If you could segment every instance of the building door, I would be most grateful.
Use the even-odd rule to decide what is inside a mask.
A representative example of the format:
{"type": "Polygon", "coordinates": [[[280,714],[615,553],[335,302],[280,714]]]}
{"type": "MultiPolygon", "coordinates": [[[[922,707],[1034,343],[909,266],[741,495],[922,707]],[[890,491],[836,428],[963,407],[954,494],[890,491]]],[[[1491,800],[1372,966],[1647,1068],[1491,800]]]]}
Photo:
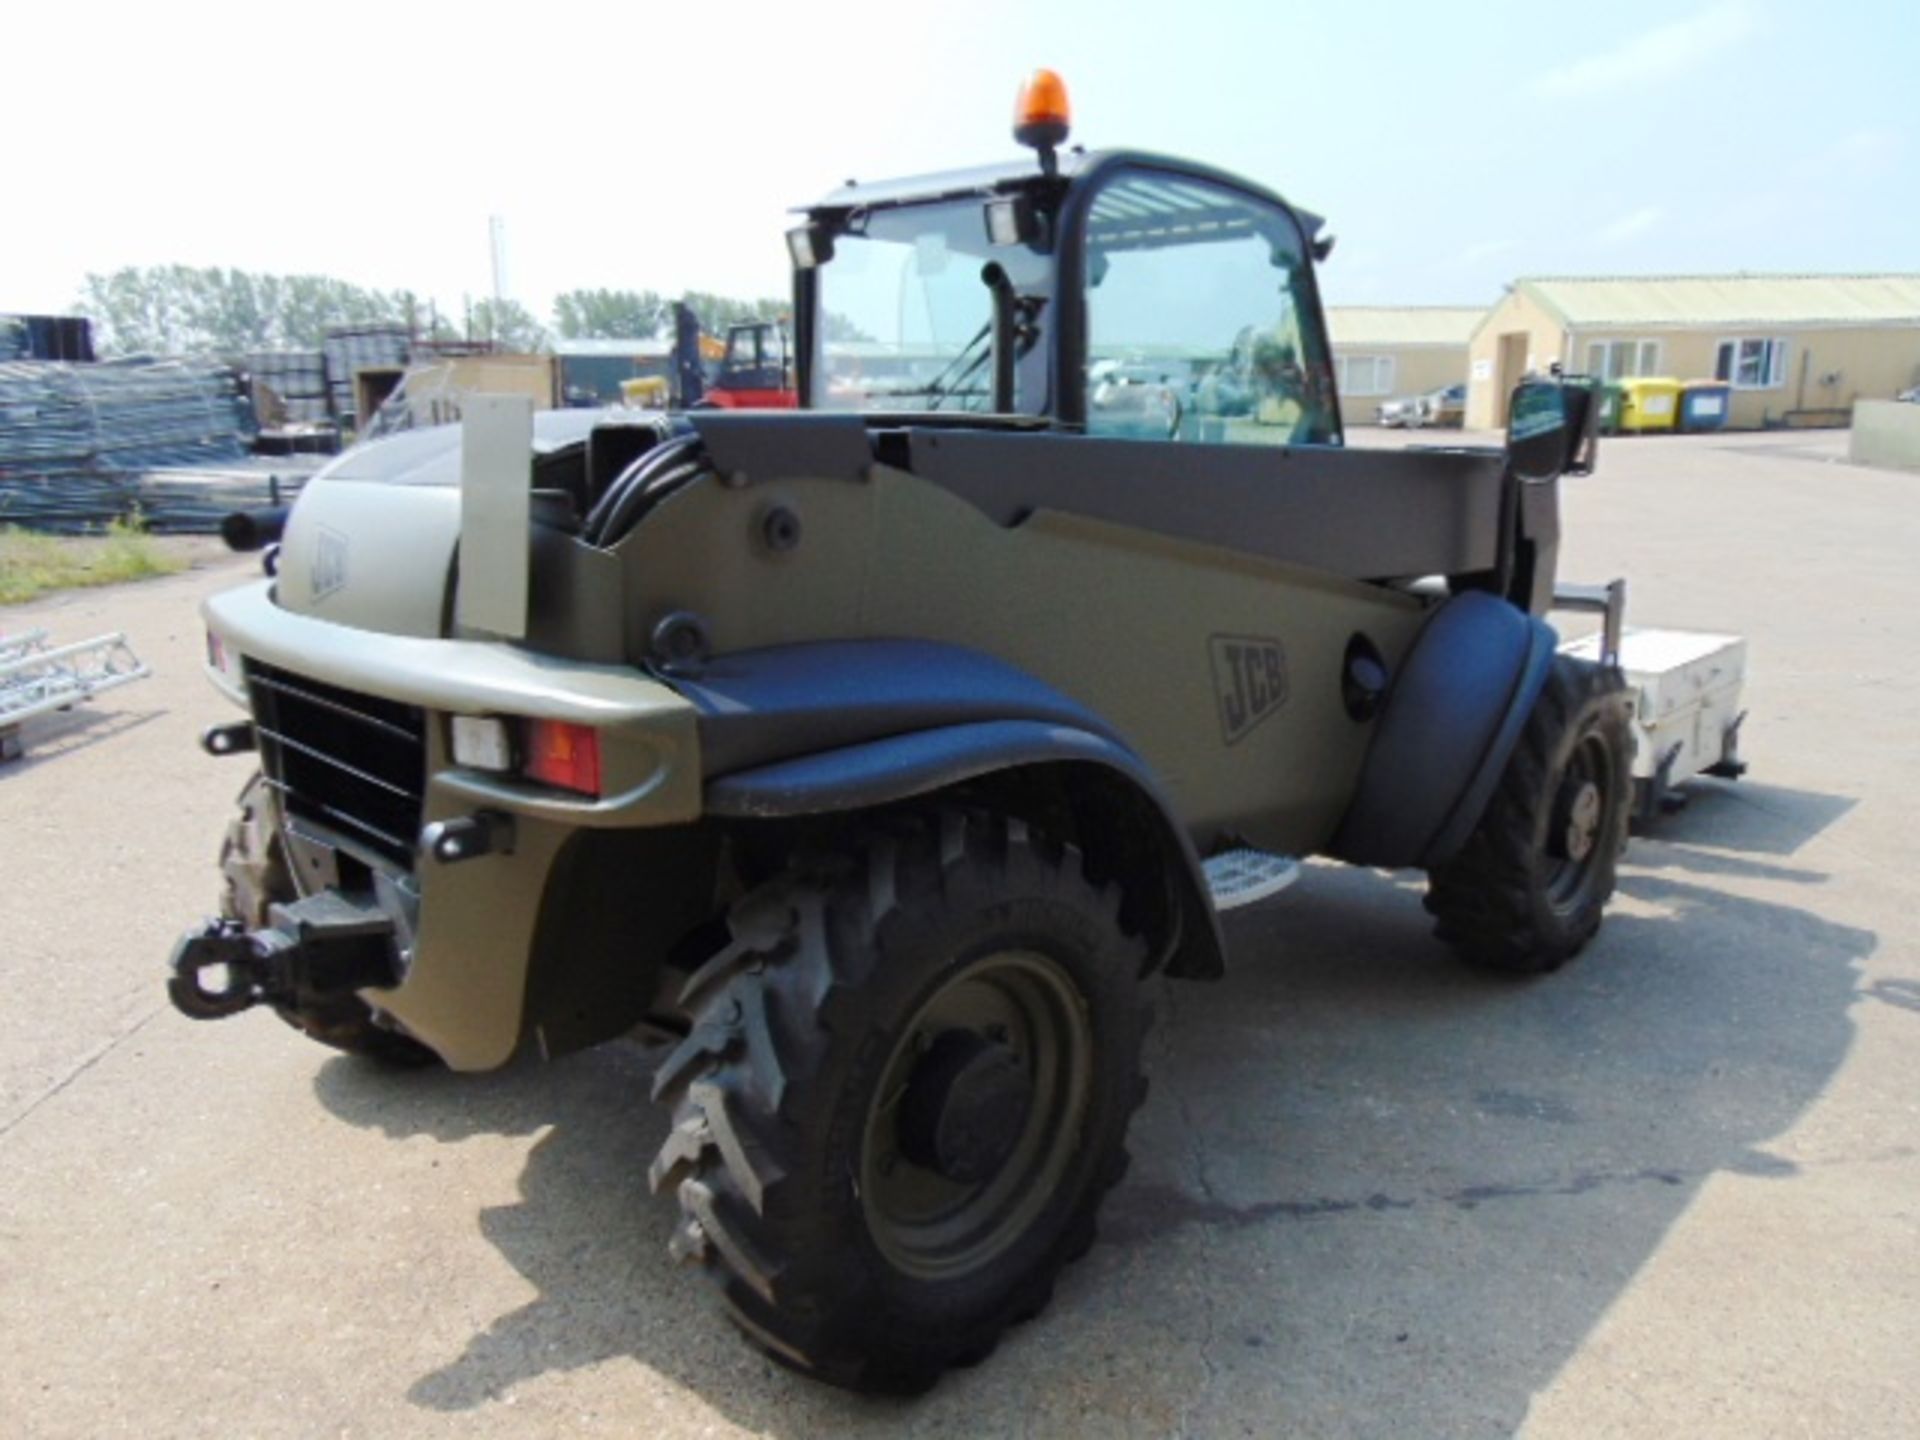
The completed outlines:
{"type": "Polygon", "coordinates": [[[1508,422],[1511,393],[1525,374],[1529,339],[1527,332],[1513,332],[1500,335],[1498,346],[1494,414],[1495,428],[1504,429],[1508,422]]]}

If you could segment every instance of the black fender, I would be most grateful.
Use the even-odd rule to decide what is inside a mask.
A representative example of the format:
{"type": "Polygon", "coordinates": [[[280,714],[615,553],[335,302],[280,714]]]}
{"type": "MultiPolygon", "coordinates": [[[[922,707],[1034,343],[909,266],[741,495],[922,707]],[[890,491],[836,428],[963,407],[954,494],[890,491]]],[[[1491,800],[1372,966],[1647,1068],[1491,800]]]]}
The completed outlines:
{"type": "Polygon", "coordinates": [[[985,653],[946,643],[907,639],[871,639],[796,643],[733,653],[708,660],[695,674],[662,677],[697,708],[703,775],[710,779],[778,761],[914,732],[988,721],[1023,719],[1064,726],[1124,745],[1124,741],[1100,716],[1028,673],[985,653]]]}
{"type": "Polygon", "coordinates": [[[1366,866],[1431,868],[1456,854],[1481,816],[1544,685],[1555,650],[1556,634],[1545,622],[1490,594],[1468,591],[1445,601],[1430,617],[1390,685],[1353,799],[1326,852],[1337,858],[1366,866]]]}
{"type": "Polygon", "coordinates": [[[964,647],[912,639],[805,643],[737,653],[712,660],[697,677],[671,677],[670,683],[698,707],[707,812],[718,819],[767,820],[829,815],[891,804],[970,782],[998,795],[1013,809],[1064,806],[1090,864],[1104,872],[1154,875],[1160,886],[1133,886],[1138,915],[1168,973],[1199,978],[1222,973],[1224,948],[1196,849],[1148,766],[1100,717],[1023,670],[964,647]]]}

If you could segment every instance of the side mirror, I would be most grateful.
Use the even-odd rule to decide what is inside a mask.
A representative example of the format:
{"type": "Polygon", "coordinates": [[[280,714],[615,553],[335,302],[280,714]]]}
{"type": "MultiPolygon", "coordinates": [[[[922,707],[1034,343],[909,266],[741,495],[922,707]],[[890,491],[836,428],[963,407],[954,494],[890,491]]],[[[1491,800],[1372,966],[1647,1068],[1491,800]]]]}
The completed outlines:
{"type": "Polygon", "coordinates": [[[1602,405],[1600,382],[1596,376],[1566,376],[1562,383],[1563,401],[1567,409],[1569,445],[1563,474],[1581,476],[1591,474],[1595,467],[1597,456],[1599,421],[1602,405]]]}
{"type": "Polygon", "coordinates": [[[1583,455],[1594,414],[1590,393],[1581,387],[1567,387],[1556,381],[1525,381],[1512,392],[1507,437],[1508,470],[1517,478],[1526,483],[1547,483],[1572,470],[1583,460],[1591,469],[1590,453],[1583,455]]]}

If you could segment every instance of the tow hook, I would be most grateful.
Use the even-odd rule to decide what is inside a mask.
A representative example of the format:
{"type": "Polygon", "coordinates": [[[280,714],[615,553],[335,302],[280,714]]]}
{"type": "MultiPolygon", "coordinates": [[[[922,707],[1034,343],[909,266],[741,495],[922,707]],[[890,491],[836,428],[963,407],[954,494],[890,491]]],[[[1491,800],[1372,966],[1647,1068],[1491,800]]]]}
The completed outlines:
{"type": "Polygon", "coordinates": [[[395,985],[398,979],[393,951],[394,923],[369,896],[327,891],[296,902],[272,906],[267,927],[251,931],[234,919],[211,920],[184,935],[173,950],[167,987],[170,1001],[183,1015],[200,1020],[225,1018],[260,1004],[302,1004],[327,996],[395,985]]]}
{"type": "Polygon", "coordinates": [[[256,950],[244,925],[234,919],[208,921],[204,928],[188,932],[176,945],[171,961],[168,994],[175,1008],[191,1018],[204,1020],[221,1018],[242,1012],[268,998],[264,958],[256,950]],[[205,978],[208,972],[216,972],[224,983],[209,985],[205,978]]]}

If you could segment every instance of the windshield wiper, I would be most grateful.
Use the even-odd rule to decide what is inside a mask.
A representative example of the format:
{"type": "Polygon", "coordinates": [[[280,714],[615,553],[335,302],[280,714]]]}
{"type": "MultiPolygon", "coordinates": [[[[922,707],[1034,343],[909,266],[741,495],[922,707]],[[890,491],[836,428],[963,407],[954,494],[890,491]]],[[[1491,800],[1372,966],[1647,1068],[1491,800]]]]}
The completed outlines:
{"type": "Polygon", "coordinates": [[[926,409],[939,409],[940,401],[954,394],[979,392],[962,390],[987,360],[990,352],[979,347],[992,336],[993,324],[990,319],[933,379],[922,385],[888,390],[884,393],[890,396],[931,396],[926,409]]]}
{"type": "MultiPolygon", "coordinates": [[[[991,346],[978,352],[960,375],[955,378],[950,387],[934,392],[926,407],[929,411],[939,409],[942,401],[950,396],[959,395],[975,395],[986,393],[977,386],[969,388],[968,384],[978,373],[992,356],[991,346]]],[[[962,351],[962,358],[968,352],[962,351]]],[[[968,348],[973,348],[974,341],[968,348]]]]}
{"type": "Polygon", "coordinates": [[[957,395],[990,395],[990,408],[999,413],[1013,410],[1014,368],[1017,356],[1030,348],[1037,334],[1032,321],[1044,301],[1039,297],[1020,297],[1003,267],[994,261],[983,268],[981,278],[993,297],[992,315],[933,380],[924,385],[889,391],[890,395],[928,397],[927,410],[937,410],[946,398],[957,395]],[[971,384],[990,360],[996,361],[990,390],[971,384]]]}

